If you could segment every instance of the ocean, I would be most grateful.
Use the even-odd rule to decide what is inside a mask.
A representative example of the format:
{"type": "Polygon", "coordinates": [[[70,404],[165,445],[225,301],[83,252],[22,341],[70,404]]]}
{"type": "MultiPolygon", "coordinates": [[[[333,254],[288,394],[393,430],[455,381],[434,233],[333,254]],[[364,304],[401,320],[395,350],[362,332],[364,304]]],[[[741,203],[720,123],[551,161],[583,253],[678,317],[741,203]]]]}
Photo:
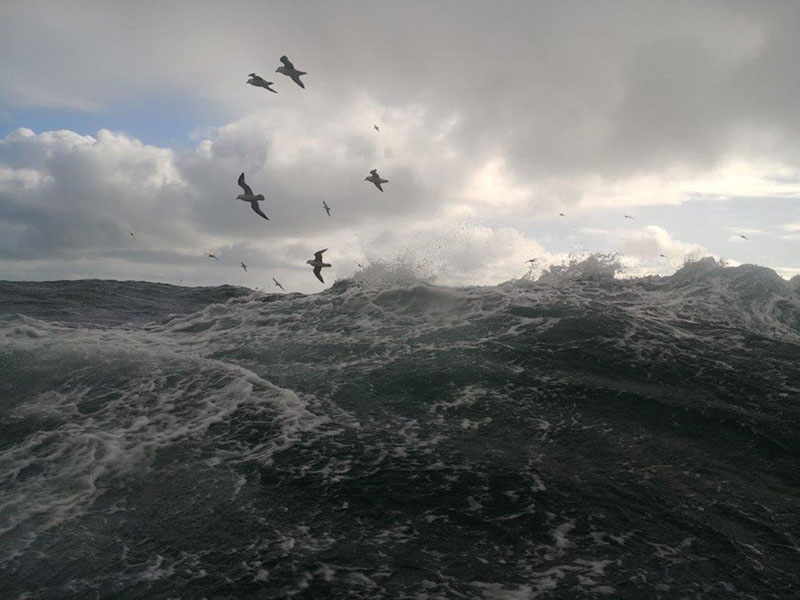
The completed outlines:
{"type": "Polygon", "coordinates": [[[770,269],[751,265],[728,267],[705,258],[664,277],[614,278],[615,266],[596,256],[544,274],[491,287],[447,288],[426,282],[409,269],[376,264],[316,295],[276,294],[229,286],[194,288],[130,281],[0,282],[0,597],[4,599],[162,599],[375,598],[442,599],[661,598],[790,599],[800,594],[800,276],[786,282],[770,269]]]}

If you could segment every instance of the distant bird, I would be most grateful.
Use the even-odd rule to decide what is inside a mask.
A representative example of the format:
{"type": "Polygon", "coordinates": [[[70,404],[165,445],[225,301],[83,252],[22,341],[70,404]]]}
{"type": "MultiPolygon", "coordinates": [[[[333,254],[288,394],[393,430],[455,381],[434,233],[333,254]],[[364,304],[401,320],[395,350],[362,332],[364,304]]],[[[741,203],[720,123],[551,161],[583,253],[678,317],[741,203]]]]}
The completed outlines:
{"type": "Polygon", "coordinates": [[[378,124],[374,124],[373,127],[377,132],[380,132],[380,130],[378,126],[376,125],[378,124]]]}
{"type": "Polygon", "coordinates": [[[740,237],[746,240],[748,240],[750,239],[745,236],[746,235],[741,234],[740,233],[740,237]]]}
{"type": "Polygon", "coordinates": [[[322,255],[327,249],[322,250],[318,251],[314,254],[314,260],[308,260],[306,263],[314,267],[313,271],[318,280],[324,284],[325,283],[321,275],[321,269],[324,267],[331,267],[331,264],[325,263],[322,260],[322,255]]]}
{"type": "Polygon", "coordinates": [[[208,252],[208,257],[212,258],[218,261],[221,260],[218,257],[213,254],[209,253],[208,252]]]}
{"type": "Polygon", "coordinates": [[[559,216],[564,217],[568,216],[567,215],[563,213],[559,213],[559,216]]]}
{"type": "Polygon", "coordinates": [[[623,214],[624,218],[629,219],[633,219],[635,218],[629,215],[624,215],[623,214]]]}
{"type": "Polygon", "coordinates": [[[238,185],[244,190],[244,194],[237,195],[237,199],[250,203],[252,210],[257,214],[269,221],[269,219],[262,211],[257,203],[265,199],[264,194],[254,195],[251,188],[245,182],[245,174],[242,172],[238,179],[238,185]]]}
{"type": "Polygon", "coordinates": [[[323,202],[323,206],[325,211],[326,211],[328,216],[330,217],[331,208],[330,210],[330,208],[324,200],[323,202]]]}
{"type": "Polygon", "coordinates": [[[252,85],[256,87],[261,87],[270,91],[277,94],[278,92],[270,87],[274,83],[266,80],[254,73],[249,74],[250,79],[245,83],[252,85]]]}
{"type": "Polygon", "coordinates": [[[240,261],[241,266],[246,273],[247,271],[247,265],[245,263],[241,262],[240,261]]]}
{"type": "Polygon", "coordinates": [[[364,268],[363,265],[362,265],[356,261],[353,261],[358,267],[363,269],[364,268]]]}
{"type": "Polygon", "coordinates": [[[382,179],[379,175],[376,169],[370,171],[371,175],[364,180],[371,182],[383,193],[383,190],[381,184],[389,182],[388,180],[382,179]]]}
{"type": "Polygon", "coordinates": [[[279,59],[283,64],[283,66],[277,68],[276,71],[289,77],[300,87],[305,89],[304,83],[301,81],[300,76],[308,73],[297,70],[288,58],[284,55],[279,59]]]}
{"type": "Polygon", "coordinates": [[[181,285],[183,283],[184,279],[180,279],[178,283],[178,285],[181,285]]]}
{"type": "Polygon", "coordinates": [[[278,287],[282,290],[285,291],[285,290],[281,284],[273,277],[273,281],[277,287],[278,287]]]}
{"type": "Polygon", "coordinates": [[[535,258],[531,259],[528,260],[524,262],[528,263],[533,263],[537,262],[537,259],[535,258]]]}
{"type": "Polygon", "coordinates": [[[660,257],[665,258],[666,258],[666,255],[662,254],[659,254],[660,257]]]}
{"type": "Polygon", "coordinates": [[[126,230],[129,234],[131,237],[136,238],[135,233],[130,230],[126,228],[126,230]]]}

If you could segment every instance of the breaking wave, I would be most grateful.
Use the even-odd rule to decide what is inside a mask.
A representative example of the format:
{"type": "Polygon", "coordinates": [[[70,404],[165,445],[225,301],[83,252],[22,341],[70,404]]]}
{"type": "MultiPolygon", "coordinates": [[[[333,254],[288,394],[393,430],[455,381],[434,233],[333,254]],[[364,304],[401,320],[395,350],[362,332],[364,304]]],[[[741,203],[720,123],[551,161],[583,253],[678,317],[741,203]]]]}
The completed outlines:
{"type": "Polygon", "coordinates": [[[268,294],[235,287],[185,288],[139,282],[0,283],[0,563],[8,598],[256,598],[287,597],[376,598],[789,597],[800,585],[795,562],[800,554],[797,461],[800,450],[800,276],[788,282],[769,269],[752,265],[729,267],[709,259],[688,263],[669,277],[621,278],[618,257],[595,255],[493,287],[439,287],[416,263],[373,263],[318,295],[268,294]]]}

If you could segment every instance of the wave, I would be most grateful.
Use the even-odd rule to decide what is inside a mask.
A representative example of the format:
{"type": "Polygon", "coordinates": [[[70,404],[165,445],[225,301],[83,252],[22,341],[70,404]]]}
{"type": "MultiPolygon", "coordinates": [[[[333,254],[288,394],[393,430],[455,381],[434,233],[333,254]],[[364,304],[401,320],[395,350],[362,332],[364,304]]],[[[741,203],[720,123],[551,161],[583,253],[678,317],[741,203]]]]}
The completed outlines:
{"type": "Polygon", "coordinates": [[[270,294],[239,288],[181,288],[136,282],[0,283],[0,548],[11,597],[285,597],[293,595],[366,598],[606,595],[643,597],[657,581],[665,595],[748,598],[800,586],[793,560],[800,523],[788,499],[796,496],[796,462],[800,452],[800,277],[788,282],[769,269],[752,265],[730,267],[709,258],[687,264],[668,277],[624,278],[616,256],[594,255],[496,286],[445,288],[413,262],[376,262],[318,295],[270,294]],[[761,557],[779,546],[786,552],[771,555],[768,576],[761,557]]]}

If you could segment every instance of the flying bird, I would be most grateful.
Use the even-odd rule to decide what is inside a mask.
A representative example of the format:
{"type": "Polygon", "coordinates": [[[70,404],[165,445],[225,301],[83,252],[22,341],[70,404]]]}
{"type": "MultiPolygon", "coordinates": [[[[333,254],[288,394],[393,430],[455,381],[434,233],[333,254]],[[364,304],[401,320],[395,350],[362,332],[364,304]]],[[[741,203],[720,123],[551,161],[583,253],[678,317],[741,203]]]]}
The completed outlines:
{"type": "Polygon", "coordinates": [[[241,266],[246,273],[247,271],[247,265],[245,263],[241,262],[240,261],[241,266]]]}
{"type": "Polygon", "coordinates": [[[528,263],[532,263],[531,264],[536,262],[538,260],[535,258],[531,259],[528,260],[524,262],[528,263]]]}
{"type": "Polygon", "coordinates": [[[270,91],[277,94],[278,92],[270,87],[274,83],[266,80],[254,73],[249,74],[250,79],[245,83],[252,85],[256,87],[261,87],[270,91]]]}
{"type": "Polygon", "coordinates": [[[377,124],[374,124],[373,127],[377,132],[380,132],[380,130],[377,124]]]}
{"type": "Polygon", "coordinates": [[[285,291],[285,290],[281,284],[273,277],[272,279],[273,279],[274,284],[282,290],[285,291]]]}
{"type": "Polygon", "coordinates": [[[126,228],[126,230],[129,234],[131,237],[136,238],[135,233],[130,230],[126,228]]]}
{"type": "Polygon", "coordinates": [[[353,261],[358,267],[363,269],[364,268],[363,265],[362,265],[358,262],[357,261],[353,261]]]}
{"type": "Polygon", "coordinates": [[[244,191],[244,193],[237,196],[237,199],[250,203],[252,210],[257,214],[269,221],[269,219],[262,211],[257,203],[266,199],[262,194],[254,195],[250,186],[245,183],[245,174],[242,172],[238,179],[238,184],[244,191]]]}
{"type": "Polygon", "coordinates": [[[306,263],[314,267],[313,271],[318,280],[324,284],[325,283],[321,275],[321,269],[324,267],[331,267],[331,264],[325,263],[322,260],[322,255],[327,249],[322,250],[318,251],[314,254],[314,260],[308,260],[306,263]]]}
{"type": "Polygon", "coordinates": [[[208,253],[208,257],[214,259],[218,261],[221,260],[216,256],[214,254],[208,253]]]}
{"type": "Polygon", "coordinates": [[[327,213],[327,214],[330,218],[331,209],[330,208],[325,201],[323,201],[323,205],[324,209],[327,213]]]}
{"type": "Polygon", "coordinates": [[[750,239],[745,236],[746,235],[741,234],[740,233],[740,237],[746,240],[748,240],[750,239]]]}
{"type": "Polygon", "coordinates": [[[665,258],[666,258],[666,255],[662,254],[659,254],[660,257],[665,258]]]}
{"type": "Polygon", "coordinates": [[[633,219],[633,217],[629,215],[624,215],[623,214],[624,218],[629,219],[633,219]]]}
{"type": "Polygon", "coordinates": [[[559,216],[564,217],[566,217],[566,214],[563,213],[559,213],[559,216]]]}
{"type": "Polygon", "coordinates": [[[283,64],[283,66],[277,68],[276,71],[289,77],[300,87],[305,89],[304,83],[301,81],[300,76],[308,73],[297,70],[288,58],[284,55],[279,59],[283,64]]]}
{"type": "Polygon", "coordinates": [[[388,180],[382,179],[379,175],[376,169],[370,170],[370,176],[365,178],[365,180],[370,182],[374,184],[382,193],[383,189],[381,184],[389,182],[388,180]]]}

